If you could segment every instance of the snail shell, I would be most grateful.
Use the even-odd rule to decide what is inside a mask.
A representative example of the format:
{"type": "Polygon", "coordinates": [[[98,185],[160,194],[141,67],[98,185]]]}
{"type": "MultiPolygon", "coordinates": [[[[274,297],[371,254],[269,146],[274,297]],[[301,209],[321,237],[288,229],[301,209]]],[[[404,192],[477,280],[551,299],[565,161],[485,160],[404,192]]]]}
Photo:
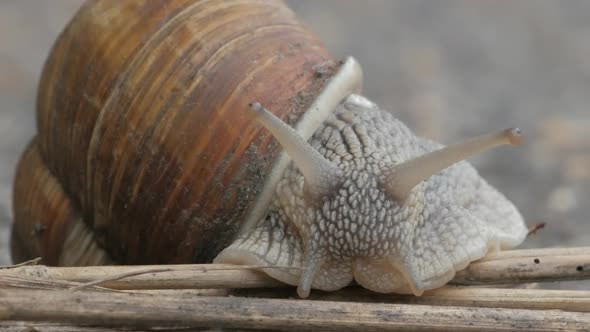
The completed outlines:
{"type": "MultiPolygon", "coordinates": [[[[38,133],[21,160],[15,182],[15,225],[12,237],[15,260],[42,255],[46,264],[81,264],[60,260],[68,230],[87,227],[100,247],[108,248],[108,257],[119,263],[208,262],[229,243],[252,207],[279,153],[276,143],[261,127],[252,125],[244,107],[252,100],[259,100],[288,122],[295,123],[310,106],[340,66],[311,32],[298,22],[293,12],[280,1],[235,0],[225,1],[126,1],[105,0],[86,2],[56,41],[43,70],[37,101],[38,133]],[[47,183],[55,189],[46,189],[47,183]]],[[[358,89],[359,81],[354,79],[340,94],[358,89]]]]}

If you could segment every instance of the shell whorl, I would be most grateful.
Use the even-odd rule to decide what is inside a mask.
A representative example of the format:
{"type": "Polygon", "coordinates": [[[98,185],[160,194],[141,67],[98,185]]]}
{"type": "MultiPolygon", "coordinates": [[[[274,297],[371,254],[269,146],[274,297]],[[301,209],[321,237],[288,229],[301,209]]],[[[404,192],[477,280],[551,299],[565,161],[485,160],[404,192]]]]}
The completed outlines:
{"type": "MultiPolygon", "coordinates": [[[[125,1],[104,0],[88,2],[82,7],[57,40],[44,67],[37,100],[38,137],[32,144],[39,150],[41,164],[62,188],[72,208],[96,235],[96,240],[120,263],[205,262],[230,242],[257,196],[278,152],[274,139],[268,135],[245,114],[248,102],[256,99],[272,108],[276,115],[291,124],[311,105],[339,65],[328,53],[317,38],[298,22],[294,14],[280,1],[235,0],[215,1],[125,1]]],[[[15,237],[25,238],[27,230],[16,231],[15,237]]],[[[16,179],[15,186],[35,186],[16,179]]],[[[15,210],[23,209],[20,199],[15,205],[15,210]]],[[[38,222],[46,224],[53,222],[44,218],[38,222]]],[[[36,197],[48,202],[52,197],[36,197]]],[[[16,223],[31,224],[17,219],[16,223]]]]}

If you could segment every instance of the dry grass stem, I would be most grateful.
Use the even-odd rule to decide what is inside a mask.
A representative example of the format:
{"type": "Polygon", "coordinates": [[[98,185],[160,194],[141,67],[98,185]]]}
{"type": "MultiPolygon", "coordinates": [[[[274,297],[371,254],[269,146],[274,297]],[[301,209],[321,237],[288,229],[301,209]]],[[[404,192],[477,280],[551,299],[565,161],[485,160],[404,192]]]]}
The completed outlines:
{"type": "MultiPolygon", "coordinates": [[[[125,328],[165,328],[170,331],[199,327],[288,330],[354,330],[377,331],[384,330],[413,331],[423,329],[438,331],[505,331],[509,330],[582,331],[590,325],[590,291],[491,288],[447,286],[426,293],[420,297],[390,294],[377,294],[358,287],[351,287],[335,292],[314,291],[309,299],[288,299],[295,296],[295,291],[258,270],[270,268],[287,268],[282,266],[240,266],[209,264],[203,265],[52,267],[37,265],[12,266],[0,270],[0,320],[7,320],[0,327],[9,331],[44,326],[42,331],[75,331],[77,325],[97,325],[96,331],[119,331],[125,328]]],[[[472,285],[531,283],[545,281],[590,279],[590,247],[503,251],[491,254],[458,273],[452,283],[472,285]]]]}
{"type": "Polygon", "coordinates": [[[95,286],[106,283],[106,282],[120,280],[126,278],[146,274],[152,273],[167,272],[172,270],[169,268],[154,268],[138,271],[134,271],[128,272],[113,276],[85,283],[81,285],[76,286],[69,289],[71,291],[79,291],[90,287],[95,286]]]}
{"type": "Polygon", "coordinates": [[[386,330],[413,331],[424,329],[432,331],[510,331],[514,330],[543,331],[586,331],[590,323],[590,315],[585,313],[569,312],[558,310],[530,310],[518,309],[439,306],[408,304],[359,303],[349,302],[270,299],[235,297],[183,297],[141,294],[130,294],[95,292],[60,292],[44,290],[0,289],[0,319],[19,321],[49,321],[57,323],[115,327],[149,328],[160,327],[202,327],[312,331],[322,330],[331,331],[382,331],[386,330]]]}
{"type": "MultiPolygon", "coordinates": [[[[214,264],[204,264],[202,265],[165,265],[143,266],[109,266],[73,267],[22,266],[0,270],[0,276],[5,275],[63,280],[91,285],[99,284],[104,287],[123,290],[140,289],[200,289],[223,288],[254,288],[279,287],[285,285],[256,270],[270,268],[286,268],[284,267],[258,266],[238,266],[214,264]],[[150,273],[156,270],[165,272],[150,273]]],[[[459,271],[451,283],[461,285],[506,284],[515,284],[537,282],[590,279],[590,247],[579,247],[577,248],[559,248],[516,250],[494,253],[481,260],[472,263],[465,270],[459,271]]]]}
{"type": "Polygon", "coordinates": [[[36,265],[41,261],[41,257],[36,257],[38,258],[31,259],[18,264],[4,266],[0,266],[0,269],[9,269],[17,267],[24,266],[36,265]]]}

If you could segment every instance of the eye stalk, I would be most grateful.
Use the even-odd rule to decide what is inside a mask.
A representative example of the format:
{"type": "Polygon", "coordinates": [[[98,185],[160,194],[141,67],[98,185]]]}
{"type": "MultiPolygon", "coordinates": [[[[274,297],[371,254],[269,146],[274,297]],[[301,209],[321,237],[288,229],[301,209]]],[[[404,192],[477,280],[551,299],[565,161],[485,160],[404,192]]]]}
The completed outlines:
{"type": "Polygon", "coordinates": [[[249,104],[249,107],[256,120],[262,124],[279,142],[304,176],[304,183],[306,195],[312,200],[319,200],[324,197],[331,195],[336,187],[342,182],[342,173],[338,167],[334,165],[309,144],[292,128],[278,118],[259,103],[254,102],[249,104]]]}
{"type": "Polygon", "coordinates": [[[405,200],[413,188],[421,182],[434,174],[470,157],[498,146],[505,145],[521,145],[523,141],[521,130],[517,128],[510,128],[503,131],[487,134],[464,141],[418,157],[392,167],[386,180],[385,186],[390,195],[401,202],[405,200]]]}

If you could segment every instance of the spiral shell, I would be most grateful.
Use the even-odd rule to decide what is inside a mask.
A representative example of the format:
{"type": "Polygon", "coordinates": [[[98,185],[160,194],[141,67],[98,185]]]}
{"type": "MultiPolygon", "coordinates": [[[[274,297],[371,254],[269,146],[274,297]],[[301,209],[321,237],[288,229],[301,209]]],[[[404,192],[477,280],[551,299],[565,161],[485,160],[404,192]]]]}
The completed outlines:
{"type": "Polygon", "coordinates": [[[38,134],[21,160],[15,184],[15,225],[12,237],[15,261],[41,255],[45,264],[93,264],[113,260],[118,263],[169,263],[209,261],[230,242],[259,194],[278,152],[276,142],[246,115],[245,106],[254,99],[262,102],[288,123],[293,124],[318,96],[340,64],[333,59],[314,35],[297,21],[296,17],[281,1],[237,0],[150,0],[102,0],[88,2],[82,7],[57,40],[44,67],[37,99],[38,134]],[[90,251],[86,258],[67,259],[62,251],[65,246],[90,251]],[[107,254],[89,253],[96,246],[106,248],[107,254]],[[73,231],[87,235],[72,238],[73,231]]]}

